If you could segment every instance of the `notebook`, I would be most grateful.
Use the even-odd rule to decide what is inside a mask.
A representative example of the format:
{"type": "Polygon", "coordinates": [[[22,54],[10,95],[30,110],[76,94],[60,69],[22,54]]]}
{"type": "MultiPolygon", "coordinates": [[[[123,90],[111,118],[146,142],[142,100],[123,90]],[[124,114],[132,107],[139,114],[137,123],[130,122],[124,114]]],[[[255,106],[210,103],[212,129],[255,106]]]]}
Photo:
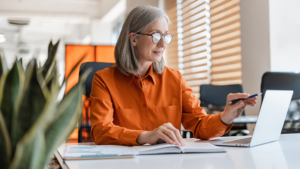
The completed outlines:
{"type": "Polygon", "coordinates": [[[209,153],[226,152],[226,150],[224,148],[215,146],[213,144],[207,143],[201,143],[187,142],[186,141],[185,146],[180,147],[175,145],[165,143],[163,144],[152,145],[146,146],[148,145],[140,146],[134,146],[133,148],[137,149],[139,155],[144,155],[159,154],[163,154],[182,153],[209,153]]]}
{"type": "Polygon", "coordinates": [[[215,146],[209,143],[197,143],[187,142],[185,146],[181,147],[174,145],[165,143],[163,144],[152,145],[134,146],[130,146],[108,145],[72,145],[67,147],[66,154],[62,155],[63,159],[68,160],[88,159],[111,158],[129,158],[136,155],[142,155],[165,154],[188,153],[213,153],[226,152],[224,148],[215,146]]]}

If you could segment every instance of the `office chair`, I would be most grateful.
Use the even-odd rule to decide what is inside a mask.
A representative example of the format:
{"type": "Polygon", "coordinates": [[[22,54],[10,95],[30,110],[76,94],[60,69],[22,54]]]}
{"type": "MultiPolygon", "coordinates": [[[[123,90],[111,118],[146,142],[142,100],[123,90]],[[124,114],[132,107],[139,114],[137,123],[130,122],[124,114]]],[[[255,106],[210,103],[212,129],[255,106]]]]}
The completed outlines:
{"type": "MultiPolygon", "coordinates": [[[[243,93],[243,89],[242,85],[238,84],[226,85],[214,85],[204,84],[200,86],[200,106],[206,110],[208,114],[212,114],[219,113],[223,111],[226,104],[227,95],[230,93],[243,93]]],[[[234,134],[230,134],[230,132],[227,132],[229,133],[224,135],[247,135],[250,133],[248,132],[246,123],[244,124],[234,124],[231,130],[235,130],[239,131],[234,134]]],[[[245,117],[245,111],[243,111],[241,115],[245,117]]]]}
{"type": "Polygon", "coordinates": [[[93,62],[86,62],[81,64],[79,74],[79,79],[80,79],[82,74],[89,68],[92,68],[92,71],[88,76],[85,82],[85,91],[84,95],[88,98],[84,104],[85,112],[85,118],[83,118],[82,123],[79,129],[78,130],[78,143],[80,143],[83,141],[82,134],[84,130],[87,136],[88,134],[88,139],[90,139],[91,124],[89,119],[90,115],[89,110],[90,112],[90,101],[89,97],[90,97],[91,90],[94,74],[98,71],[114,65],[114,63],[93,62]]]}
{"type": "MultiPolygon", "coordinates": [[[[300,133],[300,129],[299,131],[300,125],[300,77],[300,73],[284,72],[266,72],[262,77],[261,88],[261,92],[265,94],[265,91],[269,89],[278,90],[293,90],[294,92],[293,94],[291,103],[287,114],[286,119],[284,126],[282,130],[282,134],[289,133],[300,133]]],[[[264,94],[262,97],[262,101],[264,99],[263,98],[264,94]]]]}

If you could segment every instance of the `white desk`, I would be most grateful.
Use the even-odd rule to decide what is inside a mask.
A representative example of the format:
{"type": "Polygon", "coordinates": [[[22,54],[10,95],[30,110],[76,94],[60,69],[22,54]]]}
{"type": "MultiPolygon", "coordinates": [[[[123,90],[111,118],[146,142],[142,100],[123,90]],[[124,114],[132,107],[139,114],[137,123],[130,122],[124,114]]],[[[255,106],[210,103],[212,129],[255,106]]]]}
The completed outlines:
{"type": "MultiPolygon", "coordinates": [[[[191,169],[195,168],[216,169],[262,169],[300,169],[300,134],[283,134],[279,141],[250,148],[232,147],[225,147],[228,153],[214,153],[192,154],[181,154],[159,155],[151,155],[137,156],[131,159],[120,159],[98,160],[64,161],[70,169],[97,169],[101,168],[106,169],[106,168],[113,169],[191,169]]],[[[219,140],[230,140],[242,137],[221,137],[223,138],[218,138],[208,141],[199,141],[202,142],[211,142],[219,140]]],[[[198,141],[194,139],[187,139],[184,141],[198,141]]]]}

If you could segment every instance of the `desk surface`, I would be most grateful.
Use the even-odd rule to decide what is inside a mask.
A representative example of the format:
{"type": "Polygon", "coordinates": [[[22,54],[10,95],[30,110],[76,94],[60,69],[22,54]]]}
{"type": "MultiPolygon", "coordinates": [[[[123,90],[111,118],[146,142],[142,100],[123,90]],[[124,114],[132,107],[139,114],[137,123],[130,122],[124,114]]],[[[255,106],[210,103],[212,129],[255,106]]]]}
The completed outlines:
{"type": "MultiPolygon", "coordinates": [[[[221,169],[253,169],[258,168],[269,169],[267,168],[290,169],[300,169],[300,134],[285,134],[281,136],[279,141],[274,142],[250,148],[232,147],[225,147],[228,153],[214,153],[192,154],[180,154],[158,155],[149,155],[137,156],[132,159],[120,159],[98,160],[64,161],[70,169],[96,169],[100,168],[121,169],[154,169],[186,169],[198,168],[221,169]]],[[[221,137],[208,141],[192,139],[187,139],[184,141],[191,142],[197,141],[204,142],[211,142],[223,140],[230,140],[243,137],[221,137]]]]}

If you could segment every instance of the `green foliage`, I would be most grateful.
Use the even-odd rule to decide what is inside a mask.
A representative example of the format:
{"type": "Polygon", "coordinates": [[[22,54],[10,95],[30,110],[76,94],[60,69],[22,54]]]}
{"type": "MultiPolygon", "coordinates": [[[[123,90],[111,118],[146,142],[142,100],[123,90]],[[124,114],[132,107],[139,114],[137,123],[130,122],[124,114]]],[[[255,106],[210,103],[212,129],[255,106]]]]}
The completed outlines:
{"type": "Polygon", "coordinates": [[[84,82],[87,76],[90,71],[87,71],[80,80],[64,97],[61,101],[57,101],[59,91],[63,88],[59,86],[57,69],[55,57],[58,48],[59,42],[53,45],[50,41],[48,48],[48,59],[42,67],[38,67],[35,58],[28,63],[25,70],[22,66],[22,59],[16,60],[12,68],[8,70],[3,55],[0,59],[0,154],[1,152],[0,164],[1,168],[8,169],[37,169],[44,168],[48,163],[53,153],[57,147],[65,141],[74,129],[81,116],[82,104],[81,96],[84,92],[84,82]]]}

